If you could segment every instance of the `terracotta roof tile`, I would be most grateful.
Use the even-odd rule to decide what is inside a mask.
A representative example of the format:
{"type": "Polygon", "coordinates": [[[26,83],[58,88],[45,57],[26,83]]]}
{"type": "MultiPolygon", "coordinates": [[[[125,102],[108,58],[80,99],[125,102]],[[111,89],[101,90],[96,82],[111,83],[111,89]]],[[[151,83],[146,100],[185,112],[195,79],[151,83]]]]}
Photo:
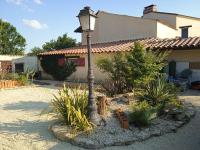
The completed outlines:
{"type": "MultiPolygon", "coordinates": [[[[92,44],[92,52],[95,53],[107,53],[121,51],[129,51],[131,50],[131,46],[133,46],[134,42],[140,42],[144,44],[146,48],[156,49],[167,50],[165,49],[173,50],[186,48],[187,49],[200,48],[200,37],[191,37],[189,38],[183,39],[179,38],[169,39],[149,38],[144,39],[132,40],[114,41],[115,42],[102,43],[92,44]]],[[[46,52],[39,54],[40,56],[43,55],[50,55],[69,54],[86,54],[87,52],[87,48],[84,44],[84,46],[82,46],[70,48],[59,50],[57,50],[46,52]]]]}

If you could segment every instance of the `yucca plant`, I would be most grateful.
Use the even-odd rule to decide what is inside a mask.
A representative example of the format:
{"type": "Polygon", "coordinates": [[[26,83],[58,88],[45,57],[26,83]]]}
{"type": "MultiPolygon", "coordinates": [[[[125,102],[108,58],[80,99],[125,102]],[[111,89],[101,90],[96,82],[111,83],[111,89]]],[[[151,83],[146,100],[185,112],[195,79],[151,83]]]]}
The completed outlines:
{"type": "Polygon", "coordinates": [[[177,99],[177,91],[178,91],[174,84],[170,84],[172,83],[167,83],[165,76],[161,76],[156,79],[157,80],[152,81],[152,82],[142,89],[142,91],[139,95],[139,96],[142,100],[146,100],[147,101],[153,106],[154,106],[158,104],[165,103],[171,100],[177,99]]]}
{"type": "MultiPolygon", "coordinates": [[[[137,93],[139,97],[142,101],[146,101],[152,106],[157,108],[158,114],[159,115],[160,115],[164,114],[166,106],[170,103],[173,104],[171,103],[175,104],[175,103],[178,99],[178,98],[177,94],[179,90],[178,89],[175,85],[166,81],[166,77],[163,75],[157,78],[157,79],[153,81],[137,93]]],[[[177,106],[175,105],[174,105],[175,107],[177,106]]]]}
{"type": "Polygon", "coordinates": [[[74,130],[84,131],[92,129],[92,125],[88,120],[86,116],[87,112],[88,99],[88,95],[86,91],[87,90],[80,90],[80,87],[72,89],[67,87],[64,85],[63,89],[60,90],[58,96],[54,95],[54,99],[52,100],[51,105],[54,114],[55,112],[56,116],[63,120],[66,124],[71,126],[74,130]]]}

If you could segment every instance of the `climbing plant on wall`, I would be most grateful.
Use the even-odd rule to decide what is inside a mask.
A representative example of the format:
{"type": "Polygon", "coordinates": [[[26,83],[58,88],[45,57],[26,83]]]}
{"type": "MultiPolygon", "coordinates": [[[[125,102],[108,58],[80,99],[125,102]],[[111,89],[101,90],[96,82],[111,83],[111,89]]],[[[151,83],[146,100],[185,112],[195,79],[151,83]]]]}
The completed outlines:
{"type": "Polygon", "coordinates": [[[65,60],[64,56],[60,55],[55,55],[57,56],[46,56],[41,58],[41,65],[44,71],[49,74],[53,76],[56,80],[61,80],[59,81],[65,80],[74,72],[76,71],[76,65],[72,62],[64,61],[62,65],[61,63],[60,65],[59,60],[65,60]]]}

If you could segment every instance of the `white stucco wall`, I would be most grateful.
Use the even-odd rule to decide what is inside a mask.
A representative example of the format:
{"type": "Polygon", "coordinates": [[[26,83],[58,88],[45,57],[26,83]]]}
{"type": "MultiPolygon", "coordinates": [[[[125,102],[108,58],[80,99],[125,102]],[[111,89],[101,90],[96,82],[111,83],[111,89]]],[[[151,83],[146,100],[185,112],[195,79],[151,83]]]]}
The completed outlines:
{"type": "Polygon", "coordinates": [[[15,72],[15,64],[20,63],[24,63],[24,71],[28,70],[27,69],[31,70],[38,71],[38,61],[37,57],[31,56],[25,56],[17,59],[13,59],[12,62],[12,71],[15,72]]]}
{"type": "Polygon", "coordinates": [[[161,20],[174,27],[175,29],[176,27],[176,16],[175,15],[165,14],[158,13],[154,12],[146,14],[145,15],[144,13],[143,18],[150,19],[154,19],[161,20]]]}
{"type": "Polygon", "coordinates": [[[157,37],[160,38],[173,38],[177,36],[178,36],[178,30],[176,30],[165,25],[159,22],[157,22],[157,37]]]}
{"type": "Polygon", "coordinates": [[[0,61],[13,61],[11,60],[16,59],[24,57],[25,56],[19,56],[5,55],[0,55],[0,61]]]}
{"type": "MultiPolygon", "coordinates": [[[[92,34],[92,43],[99,43],[116,41],[123,40],[136,39],[152,37],[156,37],[157,27],[157,22],[156,20],[148,19],[143,19],[139,17],[135,17],[123,15],[113,14],[105,12],[99,12],[98,17],[96,22],[96,26],[94,31],[92,34]]],[[[86,44],[86,36],[83,32],[82,37],[82,45],[86,44]]]]}
{"type": "MultiPolygon", "coordinates": [[[[101,54],[96,53],[92,55],[93,72],[94,72],[95,79],[96,83],[98,81],[104,80],[109,77],[108,76],[107,74],[102,72],[103,71],[100,71],[96,64],[99,59],[104,58],[111,59],[113,55],[109,53],[105,53],[101,54]]],[[[88,66],[87,68],[88,63],[87,59],[87,55],[85,55],[83,54],[78,56],[86,58],[85,59],[85,66],[75,68],[77,69],[76,72],[71,75],[68,79],[70,80],[74,80],[78,81],[81,80],[86,81],[87,79],[87,70],[88,66]]]]}
{"type": "Polygon", "coordinates": [[[181,29],[178,27],[185,26],[191,26],[189,25],[193,26],[189,28],[189,37],[200,36],[200,19],[195,19],[189,18],[178,16],[177,18],[177,22],[178,34],[181,35],[181,29]]]}
{"type": "MultiPolygon", "coordinates": [[[[180,15],[170,14],[165,13],[167,14],[165,14],[153,12],[152,13],[146,14],[142,17],[145,18],[154,19],[158,19],[163,21],[170,25],[172,25],[176,30],[177,28],[176,32],[177,32],[174,37],[179,36],[177,37],[181,37],[181,31],[180,27],[185,26],[191,26],[189,25],[193,26],[189,28],[189,37],[200,36],[200,19],[196,18],[190,17],[180,15]]],[[[169,33],[169,37],[171,37],[171,33],[170,35],[169,33]]],[[[170,31],[168,32],[170,33],[170,31]]],[[[163,34],[165,34],[164,32],[163,34]]]]}

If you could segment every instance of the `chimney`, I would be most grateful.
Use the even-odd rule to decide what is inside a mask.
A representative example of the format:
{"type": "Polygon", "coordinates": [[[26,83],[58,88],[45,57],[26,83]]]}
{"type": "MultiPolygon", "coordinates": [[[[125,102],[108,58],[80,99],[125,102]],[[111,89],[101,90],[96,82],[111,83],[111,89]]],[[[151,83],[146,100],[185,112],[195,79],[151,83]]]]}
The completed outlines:
{"type": "Polygon", "coordinates": [[[143,15],[153,12],[157,12],[157,5],[151,4],[153,5],[150,5],[144,8],[143,15]]]}

